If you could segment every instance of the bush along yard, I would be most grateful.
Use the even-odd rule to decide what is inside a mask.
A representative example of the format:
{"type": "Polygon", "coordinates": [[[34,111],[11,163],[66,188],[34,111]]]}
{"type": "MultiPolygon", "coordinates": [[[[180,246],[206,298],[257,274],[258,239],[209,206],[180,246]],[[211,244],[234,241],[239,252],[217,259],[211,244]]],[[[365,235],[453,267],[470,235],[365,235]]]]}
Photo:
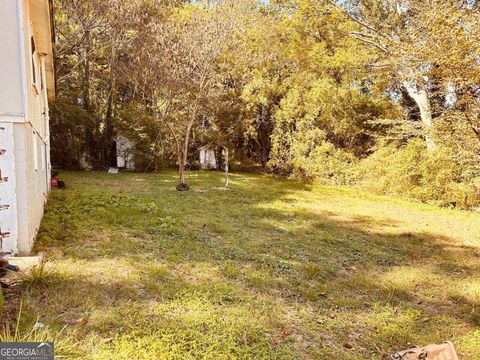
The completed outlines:
{"type": "Polygon", "coordinates": [[[73,359],[381,359],[398,350],[451,340],[462,359],[480,359],[480,214],[440,208],[401,200],[370,195],[353,190],[312,185],[261,175],[231,174],[230,188],[223,187],[223,175],[217,172],[188,173],[191,192],[176,192],[177,176],[173,171],[154,174],[108,174],[88,172],[63,174],[68,187],[51,193],[34,252],[44,252],[48,262],[17,281],[22,290],[21,316],[15,328],[4,332],[2,338],[55,338],[58,355],[73,359]]]}

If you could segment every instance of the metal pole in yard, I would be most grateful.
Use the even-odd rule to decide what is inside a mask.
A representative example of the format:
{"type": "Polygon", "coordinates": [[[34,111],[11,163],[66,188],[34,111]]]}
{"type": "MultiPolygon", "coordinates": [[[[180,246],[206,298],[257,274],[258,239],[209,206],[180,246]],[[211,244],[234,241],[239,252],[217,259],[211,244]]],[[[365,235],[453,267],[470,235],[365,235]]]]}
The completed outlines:
{"type": "Polygon", "coordinates": [[[228,170],[229,172],[228,163],[228,149],[226,148],[224,148],[225,156],[225,187],[228,187],[229,185],[228,170]]]}

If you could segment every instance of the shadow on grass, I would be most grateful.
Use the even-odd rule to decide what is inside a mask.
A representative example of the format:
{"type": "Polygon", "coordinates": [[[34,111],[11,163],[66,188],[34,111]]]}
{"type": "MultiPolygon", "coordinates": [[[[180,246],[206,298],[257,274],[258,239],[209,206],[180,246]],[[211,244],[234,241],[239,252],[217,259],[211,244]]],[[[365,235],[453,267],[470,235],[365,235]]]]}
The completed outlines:
{"type": "MultiPolygon", "coordinates": [[[[53,193],[36,246],[37,250],[48,250],[54,257],[84,264],[78,270],[118,262],[137,275],[133,279],[120,277],[113,281],[111,272],[93,271],[92,278],[69,276],[39,290],[34,296],[47,293],[50,300],[44,305],[60,324],[91,313],[96,314],[86,329],[95,332],[126,332],[129,326],[141,332],[150,311],[165,311],[158,308],[148,310],[150,305],[182,303],[188,313],[188,301],[202,300],[214,308],[212,317],[226,315],[233,324],[237,311],[247,318],[250,310],[257,314],[262,329],[273,334],[283,327],[290,327],[285,336],[301,355],[340,354],[346,358],[343,341],[355,342],[354,354],[367,359],[366,354],[383,354],[420,342],[440,342],[465,334],[468,329],[480,325],[478,311],[479,303],[462,295],[455,284],[468,279],[474,279],[480,269],[478,248],[461,245],[455,239],[427,232],[403,231],[398,220],[374,217],[353,213],[347,216],[337,208],[315,211],[300,207],[295,197],[300,193],[313,203],[338,194],[342,190],[322,189],[321,198],[313,198],[312,186],[288,180],[280,180],[273,177],[235,174],[231,176],[231,191],[218,190],[222,180],[218,173],[202,173],[190,178],[190,184],[200,191],[179,194],[174,191],[175,177],[171,175],[125,175],[115,177],[93,174],[70,174],[71,190],[53,193]],[[284,314],[274,326],[261,314],[266,303],[284,314]],[[120,306],[119,317],[108,310],[120,306]],[[131,185],[140,181],[142,186],[131,185]]],[[[263,342],[268,337],[257,335],[263,342]]]]}

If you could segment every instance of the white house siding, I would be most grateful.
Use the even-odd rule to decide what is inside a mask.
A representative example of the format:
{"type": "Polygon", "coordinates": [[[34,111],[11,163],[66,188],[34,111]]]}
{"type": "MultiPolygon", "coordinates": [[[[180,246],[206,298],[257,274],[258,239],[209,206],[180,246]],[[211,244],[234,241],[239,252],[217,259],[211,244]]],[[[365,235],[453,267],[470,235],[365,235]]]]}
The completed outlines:
{"type": "Polygon", "coordinates": [[[19,12],[22,4],[15,0],[2,0],[0,4],[0,122],[0,149],[6,150],[4,154],[0,156],[0,169],[2,177],[9,180],[0,182],[0,206],[4,206],[0,213],[0,227],[2,233],[11,233],[8,237],[0,239],[1,251],[14,253],[18,251],[17,237],[18,233],[18,224],[16,190],[15,142],[14,137],[14,124],[24,121],[25,112],[23,98],[22,61],[22,54],[20,40],[20,34],[21,30],[19,12]]]}
{"type": "Polygon", "coordinates": [[[50,173],[50,165],[46,149],[49,149],[48,118],[48,104],[46,94],[45,75],[42,69],[41,56],[35,52],[33,59],[35,66],[35,84],[33,80],[33,75],[31,51],[31,37],[34,36],[38,53],[39,47],[36,34],[33,28],[28,0],[24,0],[24,22],[25,26],[24,37],[27,86],[27,98],[26,119],[25,123],[16,125],[15,134],[17,141],[24,144],[23,149],[17,149],[17,163],[22,161],[22,188],[27,190],[18,195],[19,209],[19,227],[23,230],[18,239],[18,249],[20,253],[26,253],[31,249],[43,215],[43,210],[49,189],[50,173]]]}
{"type": "Polygon", "coordinates": [[[17,231],[18,226],[17,219],[16,196],[16,177],[14,157],[14,142],[13,123],[2,122],[0,125],[0,150],[5,153],[0,156],[0,167],[2,180],[0,180],[0,225],[1,233],[9,233],[9,236],[0,239],[0,251],[17,253],[17,245],[16,241],[18,232],[17,231]]]}
{"type": "Polygon", "coordinates": [[[22,73],[21,50],[19,41],[20,37],[19,33],[21,28],[19,24],[18,8],[21,4],[16,0],[1,0],[0,3],[0,121],[5,122],[15,121],[10,117],[15,116],[24,116],[24,108],[22,98],[22,73]]]}
{"type": "Polygon", "coordinates": [[[53,59],[50,38],[49,5],[47,0],[0,0],[0,27],[2,39],[0,43],[0,124],[6,124],[9,138],[14,140],[8,157],[0,160],[0,168],[3,172],[8,172],[9,180],[8,194],[4,194],[10,203],[10,215],[0,215],[0,227],[14,229],[10,237],[2,240],[2,251],[24,254],[30,251],[39,227],[50,185],[50,174],[48,108],[47,88],[52,89],[52,68],[48,70],[49,79],[45,67],[45,58],[51,66],[53,59]],[[35,83],[33,75],[31,40],[32,35],[35,40],[36,52],[33,57],[35,68],[35,83]],[[3,79],[10,79],[8,85],[3,79]]]}
{"type": "Polygon", "coordinates": [[[16,172],[18,219],[18,253],[28,253],[32,246],[40,224],[43,213],[43,208],[47,198],[49,176],[47,166],[43,169],[41,167],[41,161],[40,157],[45,155],[40,149],[43,144],[39,135],[29,123],[23,124],[15,124],[14,129],[15,140],[16,172]],[[37,146],[37,151],[33,150],[35,145],[37,146]]]}

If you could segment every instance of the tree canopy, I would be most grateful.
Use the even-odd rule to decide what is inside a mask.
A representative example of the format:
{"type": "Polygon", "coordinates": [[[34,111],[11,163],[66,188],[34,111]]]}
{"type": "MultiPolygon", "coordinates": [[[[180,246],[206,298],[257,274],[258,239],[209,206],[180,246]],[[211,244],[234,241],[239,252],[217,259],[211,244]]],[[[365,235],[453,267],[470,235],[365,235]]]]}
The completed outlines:
{"type": "Polygon", "coordinates": [[[55,11],[58,47],[57,60],[57,77],[59,84],[59,99],[52,110],[53,161],[63,166],[104,168],[111,164],[113,136],[120,131],[136,143],[136,160],[138,169],[152,170],[178,165],[181,183],[185,183],[184,169],[195,167],[198,147],[210,142],[220,142],[231,149],[230,155],[237,169],[259,169],[300,177],[310,181],[371,187],[384,192],[402,192],[423,200],[470,207],[479,202],[480,144],[480,12],[478,1],[442,0],[415,1],[397,0],[273,0],[266,2],[252,0],[186,1],[151,0],[119,1],[87,1],[55,0],[55,11]],[[400,171],[403,186],[394,186],[400,171]]]}

